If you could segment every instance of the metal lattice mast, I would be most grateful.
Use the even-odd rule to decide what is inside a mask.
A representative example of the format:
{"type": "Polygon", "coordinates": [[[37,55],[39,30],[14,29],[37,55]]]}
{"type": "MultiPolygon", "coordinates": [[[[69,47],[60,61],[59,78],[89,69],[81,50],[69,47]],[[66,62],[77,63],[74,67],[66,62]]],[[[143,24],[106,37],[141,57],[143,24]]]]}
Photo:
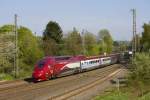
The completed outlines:
{"type": "Polygon", "coordinates": [[[14,26],[15,36],[15,77],[18,77],[19,72],[18,69],[19,71],[18,64],[18,33],[17,28],[18,30],[17,25],[17,14],[14,15],[14,19],[15,23],[14,21],[15,27],[14,26]]]}
{"type": "Polygon", "coordinates": [[[136,45],[136,41],[137,43],[136,38],[136,10],[134,9],[130,10],[132,11],[133,17],[133,36],[132,47],[132,51],[136,52],[136,47],[137,49],[136,45]]]}

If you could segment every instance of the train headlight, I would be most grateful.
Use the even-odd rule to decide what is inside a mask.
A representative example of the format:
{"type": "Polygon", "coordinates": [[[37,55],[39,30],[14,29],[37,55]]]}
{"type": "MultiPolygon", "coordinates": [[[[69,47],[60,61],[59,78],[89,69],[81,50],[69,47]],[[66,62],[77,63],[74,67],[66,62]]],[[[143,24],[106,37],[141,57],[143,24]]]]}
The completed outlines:
{"type": "Polygon", "coordinates": [[[48,68],[52,67],[50,66],[52,65],[48,65],[48,68]]]}
{"type": "Polygon", "coordinates": [[[42,75],[40,72],[39,77],[42,75]]]}
{"type": "Polygon", "coordinates": [[[39,76],[38,74],[39,78],[41,75],[42,77],[43,71],[44,70],[40,71],[39,76]]]}

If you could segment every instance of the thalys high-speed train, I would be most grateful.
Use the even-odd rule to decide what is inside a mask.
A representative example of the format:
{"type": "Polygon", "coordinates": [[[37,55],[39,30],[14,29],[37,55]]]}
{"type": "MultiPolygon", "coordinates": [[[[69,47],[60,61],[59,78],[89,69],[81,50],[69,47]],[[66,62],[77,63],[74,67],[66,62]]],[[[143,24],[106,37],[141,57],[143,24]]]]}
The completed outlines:
{"type": "Polygon", "coordinates": [[[41,81],[48,80],[52,78],[68,75],[76,73],[78,73],[93,69],[100,68],[100,67],[116,63],[118,62],[120,55],[121,54],[113,54],[105,56],[100,56],[86,57],[81,55],[77,56],[55,56],[45,57],[41,60],[36,63],[32,76],[35,82],[36,81],[41,81]]]}

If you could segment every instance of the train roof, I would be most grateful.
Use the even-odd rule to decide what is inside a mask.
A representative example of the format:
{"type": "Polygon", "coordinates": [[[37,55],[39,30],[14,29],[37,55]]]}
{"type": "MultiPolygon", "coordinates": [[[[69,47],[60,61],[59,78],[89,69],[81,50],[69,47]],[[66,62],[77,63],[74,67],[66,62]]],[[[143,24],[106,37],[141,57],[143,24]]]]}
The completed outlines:
{"type": "Polygon", "coordinates": [[[73,56],[55,56],[54,58],[56,61],[63,60],[68,60],[73,56]]]}
{"type": "Polygon", "coordinates": [[[83,55],[69,56],[47,56],[42,59],[44,60],[53,59],[57,61],[66,60],[74,60],[74,58],[78,59],[82,58],[80,59],[94,59],[98,58],[107,57],[114,56],[119,54],[121,53],[116,53],[112,54],[104,55],[95,56],[91,56],[87,57],[83,55]]]}
{"type": "Polygon", "coordinates": [[[119,53],[115,53],[113,54],[105,55],[93,56],[87,57],[84,59],[94,59],[98,58],[109,57],[119,55],[119,53]]]}

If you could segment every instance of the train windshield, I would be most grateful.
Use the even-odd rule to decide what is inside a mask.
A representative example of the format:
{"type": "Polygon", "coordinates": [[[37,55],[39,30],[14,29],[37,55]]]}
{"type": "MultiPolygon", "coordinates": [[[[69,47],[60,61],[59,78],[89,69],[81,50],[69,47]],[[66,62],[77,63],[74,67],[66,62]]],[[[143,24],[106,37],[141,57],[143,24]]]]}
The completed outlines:
{"type": "Polygon", "coordinates": [[[39,61],[38,66],[39,68],[43,68],[45,63],[44,61],[39,61]]]}

